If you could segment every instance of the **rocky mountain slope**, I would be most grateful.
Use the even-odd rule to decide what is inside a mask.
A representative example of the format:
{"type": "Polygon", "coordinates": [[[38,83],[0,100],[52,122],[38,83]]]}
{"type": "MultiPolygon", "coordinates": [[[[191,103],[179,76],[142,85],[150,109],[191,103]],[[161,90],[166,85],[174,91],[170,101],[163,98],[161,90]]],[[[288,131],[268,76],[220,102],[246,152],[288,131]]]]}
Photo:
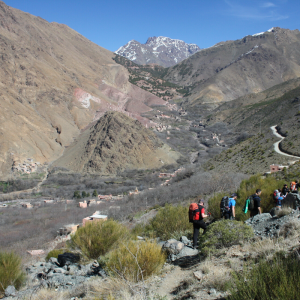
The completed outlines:
{"type": "Polygon", "coordinates": [[[147,64],[157,64],[164,67],[168,67],[173,66],[200,50],[200,48],[195,44],[188,44],[183,41],[160,36],[161,37],[150,37],[144,45],[134,40],[130,41],[124,46],[120,47],[115,53],[119,55],[127,58],[135,63],[144,65],[147,64]]]}
{"type": "Polygon", "coordinates": [[[224,169],[228,169],[246,173],[267,172],[271,164],[279,164],[286,165],[295,159],[281,155],[275,152],[273,144],[279,140],[272,132],[270,126],[278,125],[279,131],[286,137],[279,146],[282,151],[293,155],[300,156],[299,148],[300,144],[299,136],[300,132],[299,126],[300,118],[299,114],[300,96],[300,79],[297,78],[275,86],[263,92],[255,94],[251,94],[223,104],[217,109],[213,111],[209,118],[208,124],[214,124],[222,121],[237,131],[242,133],[238,143],[230,149],[220,154],[210,161],[207,165],[211,169],[216,168],[219,170],[224,169]]]}
{"type": "Polygon", "coordinates": [[[145,90],[150,92],[166,101],[179,99],[183,97],[187,92],[183,87],[172,83],[163,79],[163,75],[166,74],[167,69],[158,65],[153,64],[151,65],[139,65],[128,59],[120,55],[116,55],[113,59],[119,64],[126,67],[130,75],[128,80],[133,84],[145,90]]]}
{"type": "Polygon", "coordinates": [[[5,176],[10,172],[12,165],[22,163],[28,158],[32,158],[34,162],[48,162],[59,157],[66,146],[72,143],[82,130],[109,110],[125,112],[135,119],[139,119],[143,124],[151,126],[148,120],[141,117],[141,113],[151,110],[150,106],[156,104],[165,105],[165,101],[133,85],[128,81],[129,75],[126,69],[112,60],[115,54],[98,46],[65,25],[56,23],[50,23],[40,18],[10,7],[0,0],[0,48],[1,54],[0,83],[1,87],[0,102],[0,117],[1,121],[0,132],[0,175],[5,176]]]}
{"type": "Polygon", "coordinates": [[[233,41],[221,42],[212,47],[202,50],[178,64],[168,69],[164,79],[174,83],[188,88],[190,93],[187,103],[193,105],[200,102],[211,103],[218,103],[224,101],[229,101],[247,94],[260,92],[280,83],[300,76],[300,34],[299,30],[289,30],[276,27],[269,30],[263,33],[245,37],[239,40],[233,41]]]}
{"type": "Polygon", "coordinates": [[[62,167],[78,172],[96,172],[106,174],[115,174],[119,171],[127,169],[147,169],[156,168],[176,162],[180,155],[164,144],[148,129],[141,125],[140,121],[135,121],[121,113],[117,112],[107,112],[96,124],[82,134],[74,144],[67,148],[63,156],[53,163],[53,166],[62,167]]]}

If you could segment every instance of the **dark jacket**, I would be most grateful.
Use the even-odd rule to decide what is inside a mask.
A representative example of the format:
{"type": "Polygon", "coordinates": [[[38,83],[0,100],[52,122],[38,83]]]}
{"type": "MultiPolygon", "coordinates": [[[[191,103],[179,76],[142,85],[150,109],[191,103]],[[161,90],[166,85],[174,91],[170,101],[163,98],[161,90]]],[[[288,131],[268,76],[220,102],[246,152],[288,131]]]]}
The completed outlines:
{"type": "Polygon", "coordinates": [[[286,195],[289,191],[288,187],[283,187],[282,191],[282,195],[286,195]]]}
{"type": "Polygon", "coordinates": [[[256,194],[253,195],[254,205],[254,210],[258,210],[258,206],[259,208],[261,203],[261,198],[256,194]]]}

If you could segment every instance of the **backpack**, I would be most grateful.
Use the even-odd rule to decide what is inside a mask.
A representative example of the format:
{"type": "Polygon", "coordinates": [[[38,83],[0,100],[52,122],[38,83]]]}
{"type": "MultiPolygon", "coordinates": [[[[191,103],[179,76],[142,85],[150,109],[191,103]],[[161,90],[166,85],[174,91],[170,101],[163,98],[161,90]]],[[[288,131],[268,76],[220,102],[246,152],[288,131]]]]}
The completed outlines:
{"type": "Polygon", "coordinates": [[[201,209],[204,208],[196,203],[191,203],[189,207],[189,221],[190,223],[194,223],[194,221],[198,221],[202,219],[201,214],[201,209]]]}
{"type": "Polygon", "coordinates": [[[297,190],[296,189],[296,183],[295,182],[291,182],[290,186],[290,190],[293,191],[297,190]]]}
{"type": "Polygon", "coordinates": [[[252,211],[252,209],[253,211],[255,207],[254,206],[254,197],[253,196],[255,195],[252,195],[248,197],[249,201],[248,210],[252,211]]]}
{"type": "Polygon", "coordinates": [[[221,201],[220,204],[220,210],[222,214],[227,213],[225,212],[229,212],[229,198],[228,196],[224,196],[221,201]]]}

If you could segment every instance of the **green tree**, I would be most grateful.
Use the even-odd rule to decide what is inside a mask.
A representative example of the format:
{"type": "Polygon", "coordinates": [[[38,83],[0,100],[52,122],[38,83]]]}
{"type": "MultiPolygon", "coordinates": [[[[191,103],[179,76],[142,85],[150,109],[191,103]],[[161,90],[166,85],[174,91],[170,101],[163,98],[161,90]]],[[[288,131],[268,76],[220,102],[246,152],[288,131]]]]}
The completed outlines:
{"type": "Polygon", "coordinates": [[[98,193],[96,189],[93,191],[93,192],[92,196],[95,197],[99,196],[98,195],[98,193]]]}
{"type": "Polygon", "coordinates": [[[88,197],[87,196],[87,195],[85,191],[82,191],[82,198],[88,197]]]}
{"type": "Polygon", "coordinates": [[[78,191],[74,191],[73,199],[74,198],[80,199],[81,197],[80,192],[78,191]]]}

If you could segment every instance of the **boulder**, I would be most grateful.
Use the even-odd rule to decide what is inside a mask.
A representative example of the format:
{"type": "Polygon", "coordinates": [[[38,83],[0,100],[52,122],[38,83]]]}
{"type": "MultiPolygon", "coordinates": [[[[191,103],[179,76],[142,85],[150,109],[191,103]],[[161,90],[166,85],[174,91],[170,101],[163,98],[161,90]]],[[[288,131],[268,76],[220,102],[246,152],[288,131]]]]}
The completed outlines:
{"type": "Polygon", "coordinates": [[[203,275],[202,271],[197,271],[193,273],[196,279],[201,280],[203,276],[203,275]]]}
{"type": "Polygon", "coordinates": [[[5,290],[5,296],[8,297],[16,297],[17,292],[14,286],[13,285],[9,285],[5,290]]]}
{"type": "Polygon", "coordinates": [[[48,262],[48,263],[57,264],[58,264],[58,262],[57,258],[51,257],[48,262]]]}
{"type": "Polygon", "coordinates": [[[180,241],[186,245],[187,246],[188,246],[192,247],[192,243],[186,236],[182,236],[180,239],[180,241]]]}
{"type": "Polygon", "coordinates": [[[58,259],[57,259],[60,266],[60,267],[64,267],[63,266],[76,263],[80,261],[80,256],[77,254],[69,253],[66,253],[58,255],[58,259]]]}
{"type": "Polygon", "coordinates": [[[178,241],[174,239],[170,239],[163,244],[162,249],[167,251],[169,254],[173,254],[175,255],[179,253],[184,247],[184,243],[178,241]]]}

